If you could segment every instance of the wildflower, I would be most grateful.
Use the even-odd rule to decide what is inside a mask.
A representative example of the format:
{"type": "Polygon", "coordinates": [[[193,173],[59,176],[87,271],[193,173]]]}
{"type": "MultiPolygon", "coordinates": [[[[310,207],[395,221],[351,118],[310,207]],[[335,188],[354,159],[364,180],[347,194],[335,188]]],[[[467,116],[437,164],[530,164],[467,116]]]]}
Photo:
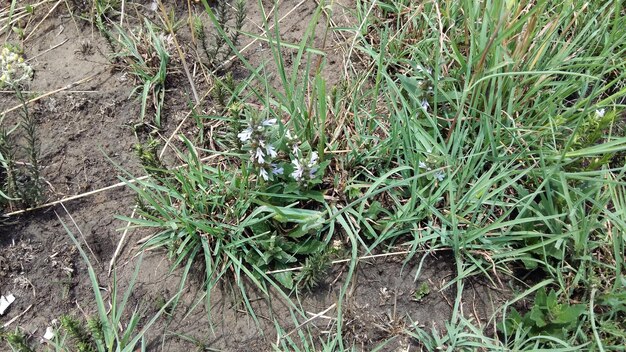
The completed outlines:
{"type": "Polygon", "coordinates": [[[259,172],[262,178],[266,181],[269,179],[269,176],[267,172],[264,168],[260,168],[260,171],[259,172]]]}
{"type": "Polygon", "coordinates": [[[605,113],[605,109],[603,108],[599,109],[595,111],[597,117],[600,118],[604,117],[605,113]]]}
{"type": "Polygon", "coordinates": [[[424,110],[429,111],[427,110],[431,107],[430,106],[427,100],[425,99],[424,98],[421,102],[421,106],[424,110]]]}
{"type": "Polygon", "coordinates": [[[295,168],[292,174],[291,175],[294,180],[299,181],[302,179],[303,171],[304,171],[303,166],[299,161],[298,159],[295,159],[291,162],[294,164],[295,168]]]}
{"type": "Polygon", "coordinates": [[[260,147],[257,147],[256,152],[254,156],[255,157],[257,158],[259,164],[263,164],[265,160],[265,158],[264,160],[265,155],[260,147]]]}
{"type": "Polygon", "coordinates": [[[445,177],[445,176],[444,172],[440,170],[441,171],[437,171],[434,175],[436,179],[437,178],[441,183],[445,177]]]}
{"type": "Polygon", "coordinates": [[[251,139],[252,133],[253,132],[251,127],[249,127],[247,128],[238,134],[238,138],[242,141],[240,142],[245,142],[251,139]]]}
{"type": "Polygon", "coordinates": [[[429,169],[428,168],[425,162],[421,161],[419,163],[419,168],[425,169],[429,169]]]}
{"type": "Polygon", "coordinates": [[[32,67],[25,62],[23,57],[16,52],[12,47],[4,46],[0,54],[0,86],[5,84],[14,85],[31,78],[33,72],[32,67]]]}
{"type": "Polygon", "coordinates": [[[309,163],[308,162],[308,167],[313,167],[316,163],[318,159],[318,153],[316,152],[312,152],[309,163]]]}
{"type": "Polygon", "coordinates": [[[275,164],[272,164],[270,165],[272,169],[272,174],[277,175],[282,175],[284,173],[284,169],[283,167],[279,167],[275,164]]]}
{"type": "Polygon", "coordinates": [[[267,119],[262,122],[262,126],[266,127],[270,127],[276,124],[277,120],[277,119],[273,118],[275,119],[267,119]]]}
{"type": "Polygon", "coordinates": [[[275,158],[277,155],[277,153],[275,149],[272,145],[268,145],[264,148],[266,148],[266,152],[270,157],[275,158]]]}
{"type": "Polygon", "coordinates": [[[288,140],[287,145],[291,150],[292,154],[296,155],[295,156],[299,155],[300,150],[299,147],[299,142],[297,139],[297,137],[292,135],[290,131],[291,130],[286,130],[285,136],[288,140]]]}

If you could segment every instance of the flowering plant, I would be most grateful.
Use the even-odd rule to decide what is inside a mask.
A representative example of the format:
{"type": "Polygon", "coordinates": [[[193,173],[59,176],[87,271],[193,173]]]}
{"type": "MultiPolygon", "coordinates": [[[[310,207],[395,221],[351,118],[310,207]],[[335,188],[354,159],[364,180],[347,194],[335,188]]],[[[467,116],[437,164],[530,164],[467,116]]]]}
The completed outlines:
{"type": "Polygon", "coordinates": [[[237,134],[243,150],[248,152],[251,166],[264,181],[272,181],[279,180],[296,182],[298,187],[310,187],[320,182],[323,175],[323,170],[329,162],[320,162],[319,153],[312,148],[308,142],[301,142],[299,138],[275,118],[262,117],[257,113],[251,113],[243,130],[237,134]],[[280,131],[284,131],[284,138],[280,138],[280,131]]]}
{"type": "Polygon", "coordinates": [[[0,53],[0,87],[5,85],[14,86],[31,78],[33,74],[33,70],[31,66],[26,63],[23,57],[14,46],[4,45],[0,53]]]}

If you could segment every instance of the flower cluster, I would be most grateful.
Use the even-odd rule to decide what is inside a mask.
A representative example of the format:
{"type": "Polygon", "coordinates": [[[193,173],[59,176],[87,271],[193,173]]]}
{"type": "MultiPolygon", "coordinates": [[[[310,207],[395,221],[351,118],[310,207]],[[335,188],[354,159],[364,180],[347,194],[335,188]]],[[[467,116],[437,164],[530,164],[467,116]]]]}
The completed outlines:
{"type": "Polygon", "coordinates": [[[292,156],[291,164],[292,163],[295,170],[289,175],[296,181],[302,183],[307,183],[314,180],[316,177],[316,173],[319,169],[318,161],[319,157],[317,152],[311,151],[305,158],[300,147],[300,142],[296,137],[292,136],[288,129],[286,133],[287,145],[292,156]]]}
{"type": "Polygon", "coordinates": [[[23,57],[19,54],[15,48],[8,46],[4,46],[0,54],[0,87],[6,85],[13,86],[31,78],[33,73],[32,67],[25,62],[23,57]]]}
{"type": "MultiPolygon", "coordinates": [[[[434,166],[432,167],[437,167],[438,162],[434,156],[432,155],[432,151],[430,150],[426,150],[429,155],[429,156],[426,161],[420,161],[418,165],[419,168],[425,170],[425,171],[429,171],[433,170],[431,166],[432,165],[434,166]]],[[[445,176],[446,176],[443,170],[437,170],[432,176],[440,182],[444,180],[445,176]]]]}
{"type": "Polygon", "coordinates": [[[277,119],[251,119],[248,123],[248,127],[238,134],[238,138],[242,143],[246,143],[249,147],[249,152],[254,165],[259,168],[259,175],[265,180],[269,180],[270,175],[276,175],[283,174],[283,168],[278,166],[273,162],[278,154],[276,149],[269,141],[269,136],[272,127],[276,125],[277,119]]]}
{"type": "Polygon", "coordinates": [[[308,143],[302,143],[289,129],[285,129],[285,138],[272,140],[272,137],[277,138],[272,133],[278,125],[277,119],[263,119],[253,115],[249,120],[246,128],[239,132],[237,136],[244,150],[248,150],[252,164],[257,170],[259,176],[267,181],[281,175],[288,177],[302,185],[309,185],[315,181],[323,165],[319,165],[319,154],[311,149],[308,143]]]}

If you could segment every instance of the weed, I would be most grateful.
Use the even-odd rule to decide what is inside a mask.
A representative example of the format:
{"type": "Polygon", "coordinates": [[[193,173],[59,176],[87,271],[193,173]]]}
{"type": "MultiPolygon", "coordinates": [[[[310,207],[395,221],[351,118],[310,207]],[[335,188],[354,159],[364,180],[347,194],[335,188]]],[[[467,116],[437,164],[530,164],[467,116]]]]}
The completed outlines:
{"type": "Polygon", "coordinates": [[[533,306],[530,311],[523,316],[513,308],[509,314],[506,321],[499,328],[500,331],[508,335],[519,334],[520,330],[532,337],[540,335],[546,335],[555,337],[561,339],[565,339],[567,335],[571,334],[576,326],[579,318],[586,310],[585,304],[577,304],[571,305],[559,302],[556,292],[552,290],[546,295],[545,286],[537,291],[533,306]]]}
{"type": "Polygon", "coordinates": [[[148,173],[157,177],[158,178],[162,178],[166,176],[167,170],[166,166],[163,163],[158,155],[159,143],[157,139],[151,139],[144,143],[138,143],[134,145],[134,150],[141,163],[144,168],[148,173]]]}
{"type": "MultiPolygon", "coordinates": [[[[128,352],[135,351],[138,345],[145,351],[144,336],[148,330],[165,311],[178,297],[177,295],[168,300],[157,313],[139,329],[141,313],[136,309],[131,313],[126,323],[122,325],[123,314],[128,314],[126,308],[141,266],[142,256],[139,259],[126,291],[120,301],[116,276],[114,272],[110,300],[110,309],[105,308],[106,302],[100,291],[100,286],[95,272],[87,255],[83,250],[71,231],[67,227],[63,221],[59,219],[81,255],[87,267],[95,298],[98,316],[87,320],[86,326],[73,317],[66,316],[61,319],[61,325],[73,339],[74,349],[81,351],[94,351],[98,352],[113,351],[128,352]],[[121,325],[125,328],[120,329],[121,325]]],[[[57,349],[60,343],[69,344],[65,339],[59,340],[55,342],[57,349]]],[[[67,348],[67,344],[61,347],[67,348]]]]}
{"type": "Polygon", "coordinates": [[[193,21],[193,26],[194,34],[198,39],[206,56],[207,62],[207,66],[213,70],[220,68],[224,61],[230,57],[233,53],[233,46],[228,45],[223,33],[227,33],[232,45],[237,46],[242,28],[246,18],[246,0],[236,0],[233,8],[226,0],[219,0],[215,2],[214,9],[216,15],[217,21],[214,25],[220,27],[223,32],[215,31],[211,34],[212,42],[210,45],[209,40],[203,21],[200,17],[195,17],[193,21]],[[229,28],[227,25],[230,20],[234,21],[233,27],[229,28]]]}
{"type": "Polygon", "coordinates": [[[165,97],[165,86],[167,74],[167,69],[170,58],[171,43],[169,37],[163,33],[157,34],[157,28],[146,19],[143,26],[135,31],[126,31],[120,27],[116,26],[119,37],[118,43],[121,49],[115,56],[123,61],[129,68],[131,74],[138,80],[139,84],[134,90],[132,94],[138,93],[141,102],[140,125],[149,123],[145,118],[150,101],[154,110],[152,121],[157,128],[161,128],[161,114],[165,97]]]}
{"type": "Polygon", "coordinates": [[[296,280],[298,287],[306,291],[311,291],[317,287],[327,277],[327,273],[330,267],[331,262],[329,252],[324,251],[320,252],[317,252],[306,258],[305,262],[299,274],[297,275],[296,280]]]}
{"type": "Polygon", "coordinates": [[[43,189],[39,163],[40,153],[40,144],[36,129],[36,120],[30,113],[25,100],[20,90],[14,85],[17,98],[22,102],[21,120],[18,125],[8,130],[4,128],[0,131],[0,195],[4,203],[12,206],[20,204],[27,207],[39,204],[43,198],[43,189]],[[25,154],[27,161],[23,162],[17,160],[17,156],[25,154]],[[16,143],[23,140],[23,145],[16,143]]]}
{"type": "Polygon", "coordinates": [[[18,329],[13,332],[4,332],[3,330],[1,335],[0,333],[0,338],[3,339],[14,352],[34,352],[34,350],[31,346],[25,334],[18,329]]]}

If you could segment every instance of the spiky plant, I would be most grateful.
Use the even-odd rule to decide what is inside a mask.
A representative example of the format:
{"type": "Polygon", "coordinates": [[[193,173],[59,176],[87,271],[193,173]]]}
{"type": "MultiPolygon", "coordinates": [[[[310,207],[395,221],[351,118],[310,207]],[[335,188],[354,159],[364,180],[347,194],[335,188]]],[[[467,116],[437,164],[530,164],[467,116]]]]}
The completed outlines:
{"type": "MultiPolygon", "coordinates": [[[[217,20],[216,25],[226,32],[231,42],[236,46],[239,42],[240,33],[246,18],[246,4],[245,0],[236,0],[234,7],[228,4],[227,0],[217,0],[214,6],[214,10],[217,20]],[[229,28],[228,24],[232,20],[233,26],[229,28]]],[[[207,59],[207,66],[212,69],[217,69],[221,63],[234,53],[232,47],[228,44],[223,35],[216,31],[211,35],[212,41],[210,44],[202,19],[196,17],[193,23],[194,33],[198,39],[207,59]]],[[[203,1],[206,7],[209,5],[203,1]]]]}

